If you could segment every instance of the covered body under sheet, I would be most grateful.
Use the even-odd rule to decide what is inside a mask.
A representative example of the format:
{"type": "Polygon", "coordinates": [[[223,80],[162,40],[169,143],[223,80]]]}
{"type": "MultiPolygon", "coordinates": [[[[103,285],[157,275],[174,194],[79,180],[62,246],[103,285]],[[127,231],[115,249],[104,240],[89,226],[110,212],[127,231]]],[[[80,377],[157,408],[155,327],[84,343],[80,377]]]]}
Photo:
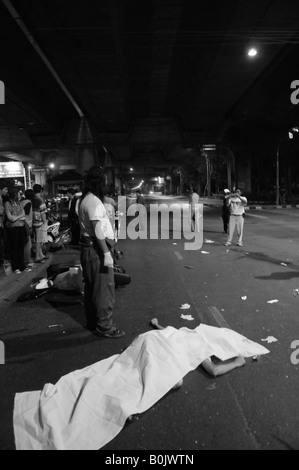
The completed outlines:
{"type": "Polygon", "coordinates": [[[97,450],[103,447],[120,432],[129,416],[145,412],[167,393],[171,388],[189,372],[195,369],[205,360],[213,356],[223,361],[241,355],[248,357],[265,354],[269,352],[266,348],[231,330],[202,325],[194,329],[182,328],[178,330],[170,326],[162,330],[150,331],[138,336],[122,354],[110,357],[86,368],[69,374],[61,378],[56,385],[47,384],[42,391],[15,394],[14,430],[17,450],[97,450]]]}

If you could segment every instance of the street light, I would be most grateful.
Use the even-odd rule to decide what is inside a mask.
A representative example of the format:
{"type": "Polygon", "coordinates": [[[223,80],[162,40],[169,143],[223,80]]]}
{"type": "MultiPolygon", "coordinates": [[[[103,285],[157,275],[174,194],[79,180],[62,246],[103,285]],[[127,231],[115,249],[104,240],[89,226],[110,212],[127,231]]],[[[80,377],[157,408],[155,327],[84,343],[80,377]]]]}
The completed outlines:
{"type": "Polygon", "coordinates": [[[255,57],[258,53],[258,52],[255,48],[251,48],[247,51],[249,52],[247,53],[249,57],[255,57]]]}

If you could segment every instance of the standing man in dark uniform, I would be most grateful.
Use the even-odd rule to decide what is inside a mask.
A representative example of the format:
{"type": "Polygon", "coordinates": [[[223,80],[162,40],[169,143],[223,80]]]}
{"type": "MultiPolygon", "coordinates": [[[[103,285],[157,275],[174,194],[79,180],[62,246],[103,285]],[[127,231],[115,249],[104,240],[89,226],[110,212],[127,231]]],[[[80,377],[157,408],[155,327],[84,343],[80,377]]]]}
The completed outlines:
{"type": "Polygon", "coordinates": [[[78,214],[82,237],[80,242],[82,246],[81,257],[81,261],[85,286],[85,293],[84,297],[87,328],[94,332],[99,336],[113,339],[123,337],[125,333],[117,329],[113,324],[113,308],[115,301],[115,287],[114,282],[113,259],[109,247],[109,240],[112,245],[114,241],[114,232],[110,222],[104,205],[105,181],[105,176],[102,168],[97,166],[90,168],[87,174],[86,183],[79,206],[78,214]]]}
{"type": "Polygon", "coordinates": [[[73,245],[77,245],[79,244],[80,236],[80,228],[77,211],[78,205],[78,199],[76,195],[76,191],[72,188],[67,191],[67,195],[69,199],[68,223],[68,224],[71,230],[72,239],[72,243],[73,245]]]}
{"type": "Polygon", "coordinates": [[[230,192],[228,189],[224,189],[224,194],[222,200],[223,200],[222,213],[221,217],[223,221],[223,233],[228,234],[229,221],[230,217],[230,209],[228,203],[228,201],[230,196],[230,192]]]}

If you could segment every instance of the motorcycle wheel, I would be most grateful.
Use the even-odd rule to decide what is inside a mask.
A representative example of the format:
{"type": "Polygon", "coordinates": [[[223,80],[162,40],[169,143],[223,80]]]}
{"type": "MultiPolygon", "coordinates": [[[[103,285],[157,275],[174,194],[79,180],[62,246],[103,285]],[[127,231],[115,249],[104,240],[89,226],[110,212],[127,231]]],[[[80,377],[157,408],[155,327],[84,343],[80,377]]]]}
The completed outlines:
{"type": "Polygon", "coordinates": [[[24,302],[24,301],[36,299],[40,297],[50,290],[49,289],[46,289],[42,290],[38,290],[40,291],[34,290],[27,291],[23,293],[17,298],[17,302],[24,302]]]}
{"type": "Polygon", "coordinates": [[[36,292],[32,290],[22,293],[17,299],[17,302],[23,302],[27,300],[33,299],[35,298],[35,294],[36,292]]]}

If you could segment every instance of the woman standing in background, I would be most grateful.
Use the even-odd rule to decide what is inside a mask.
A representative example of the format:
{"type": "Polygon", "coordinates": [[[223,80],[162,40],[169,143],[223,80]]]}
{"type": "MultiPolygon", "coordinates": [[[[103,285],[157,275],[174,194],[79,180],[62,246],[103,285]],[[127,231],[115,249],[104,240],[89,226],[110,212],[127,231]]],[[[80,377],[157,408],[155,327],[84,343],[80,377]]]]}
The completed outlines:
{"type": "Polygon", "coordinates": [[[25,228],[26,226],[25,234],[26,238],[25,241],[24,254],[24,258],[25,266],[29,268],[34,266],[34,262],[33,262],[31,254],[32,248],[32,231],[33,219],[32,200],[34,196],[34,192],[31,188],[25,191],[25,198],[21,201],[21,205],[24,210],[25,214],[25,228]]]}
{"type": "Polygon", "coordinates": [[[21,196],[21,192],[14,188],[10,188],[8,194],[8,199],[4,206],[7,219],[6,230],[7,228],[7,235],[10,251],[12,269],[14,273],[19,274],[26,269],[24,258],[24,249],[26,237],[25,228],[25,213],[20,202],[21,196]]]}
{"type": "Polygon", "coordinates": [[[47,257],[45,257],[42,249],[42,244],[46,243],[47,225],[46,211],[47,209],[42,195],[43,193],[43,189],[41,185],[35,184],[33,187],[34,195],[32,200],[33,216],[33,226],[35,234],[35,242],[36,248],[35,259],[35,263],[44,263],[47,257]]]}

